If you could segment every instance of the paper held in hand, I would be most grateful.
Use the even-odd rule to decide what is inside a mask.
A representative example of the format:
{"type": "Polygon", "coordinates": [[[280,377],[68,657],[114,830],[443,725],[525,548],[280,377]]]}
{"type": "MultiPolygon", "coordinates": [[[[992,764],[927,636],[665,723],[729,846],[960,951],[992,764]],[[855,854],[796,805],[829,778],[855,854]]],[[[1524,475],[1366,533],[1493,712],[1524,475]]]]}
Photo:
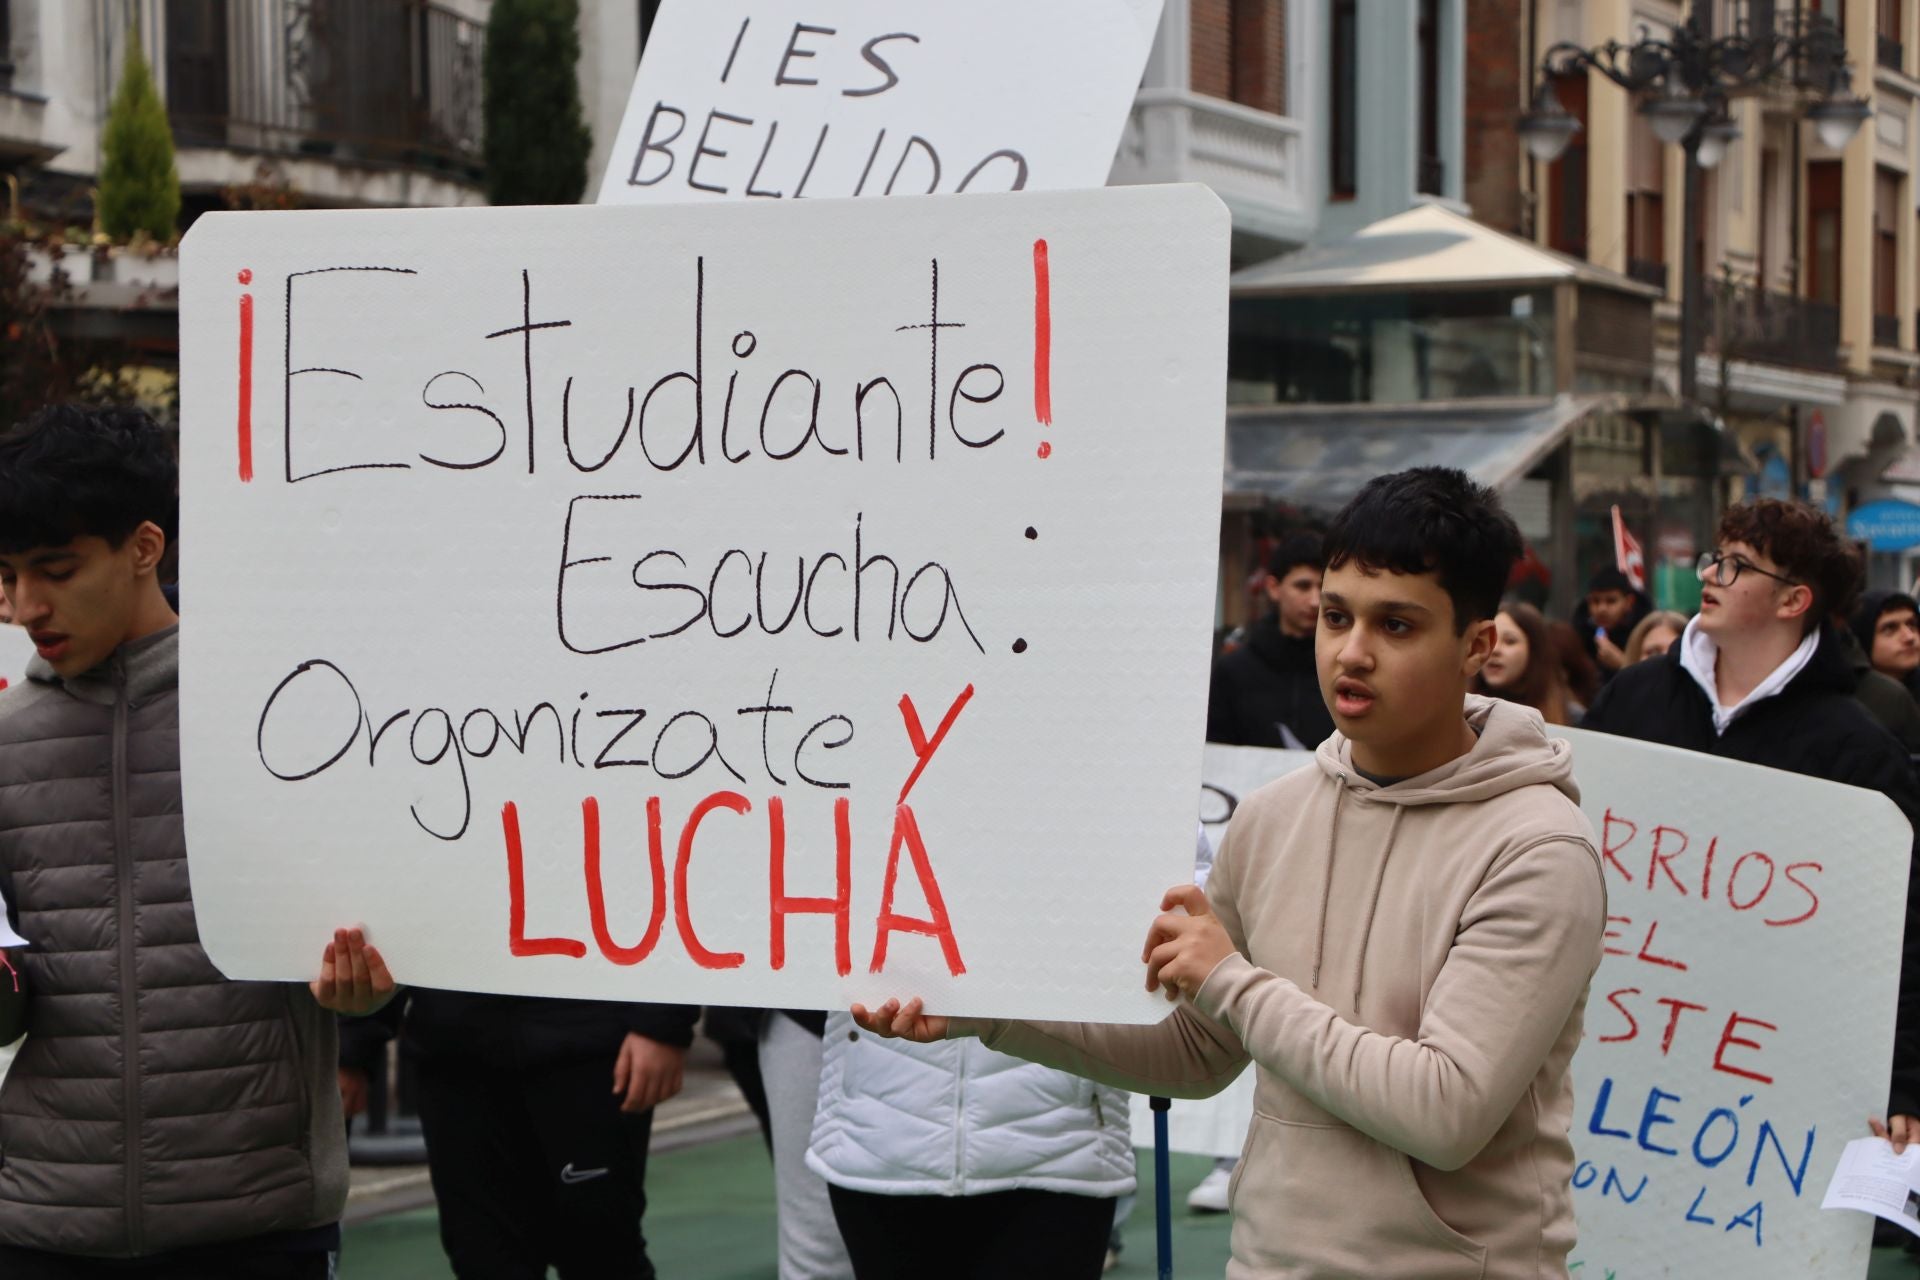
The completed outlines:
{"type": "Polygon", "coordinates": [[[29,945],[26,939],[15,933],[9,922],[9,910],[4,897],[0,897],[0,949],[29,945]]]}
{"type": "Polygon", "coordinates": [[[1920,1237],[1920,1144],[1910,1145],[1898,1155],[1884,1138],[1864,1137],[1846,1143],[1821,1205],[1825,1210],[1854,1210],[1873,1214],[1920,1237]]]}

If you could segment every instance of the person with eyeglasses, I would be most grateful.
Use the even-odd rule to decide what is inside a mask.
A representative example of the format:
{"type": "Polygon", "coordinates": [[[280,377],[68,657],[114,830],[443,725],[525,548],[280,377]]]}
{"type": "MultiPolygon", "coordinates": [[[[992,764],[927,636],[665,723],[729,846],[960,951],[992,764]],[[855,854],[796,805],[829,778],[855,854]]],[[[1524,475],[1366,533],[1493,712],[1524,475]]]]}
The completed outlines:
{"type": "MultiPolygon", "coordinates": [[[[1833,618],[1847,616],[1861,588],[1861,565],[1825,513],[1802,503],[1762,499],[1732,506],[1720,521],[1715,549],[1699,558],[1702,607],[1668,655],[1626,667],[1604,687],[1581,727],[1882,791],[1920,831],[1920,795],[1906,751],[1855,699],[1856,674],[1833,618]]],[[[1890,1136],[1897,1151],[1920,1138],[1920,919],[1920,873],[1910,877],[1887,1122],[1874,1121],[1874,1131],[1890,1136]]]]}

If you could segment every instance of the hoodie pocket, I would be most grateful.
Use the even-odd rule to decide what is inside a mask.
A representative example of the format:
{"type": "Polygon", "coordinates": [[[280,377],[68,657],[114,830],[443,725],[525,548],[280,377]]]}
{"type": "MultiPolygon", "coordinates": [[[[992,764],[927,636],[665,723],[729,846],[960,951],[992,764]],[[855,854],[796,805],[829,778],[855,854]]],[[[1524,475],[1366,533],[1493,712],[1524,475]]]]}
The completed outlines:
{"type": "Polygon", "coordinates": [[[1347,1126],[1289,1123],[1257,1111],[1229,1196],[1234,1214],[1233,1249],[1236,1259],[1256,1273],[1290,1273],[1289,1268],[1320,1274],[1362,1276],[1418,1276],[1426,1280],[1480,1280],[1485,1274],[1487,1248],[1442,1222],[1420,1190],[1407,1157],[1347,1126]]]}

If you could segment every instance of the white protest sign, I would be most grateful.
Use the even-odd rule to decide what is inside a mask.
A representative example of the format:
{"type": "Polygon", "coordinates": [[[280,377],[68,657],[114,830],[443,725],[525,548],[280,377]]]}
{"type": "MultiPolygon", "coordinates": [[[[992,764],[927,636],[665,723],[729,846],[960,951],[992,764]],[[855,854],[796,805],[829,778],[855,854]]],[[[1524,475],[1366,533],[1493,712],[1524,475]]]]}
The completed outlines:
{"type": "Polygon", "coordinates": [[[190,543],[181,681],[185,818],[201,938],[234,977],[303,978],[335,925],[364,920],[401,980],[442,988],[822,1008],[913,992],[957,1013],[1150,1020],[1162,1015],[1130,964],[1160,891],[1191,868],[1217,544],[1229,218],[1204,187],[1166,187],[938,200],[665,207],[207,215],[183,246],[183,540],[190,543]]]}
{"type": "MultiPolygon", "coordinates": [[[[1582,805],[1600,839],[1610,911],[1604,958],[1589,990],[1583,1045],[1574,1058],[1575,1202],[1581,1237],[1569,1260],[1577,1277],[1803,1277],[1864,1275],[1871,1243],[1868,1217],[1820,1211],[1821,1197],[1848,1141],[1864,1134],[1866,1116],[1885,1112],[1912,832],[1893,802],[1873,792],[1618,737],[1553,728],[1572,743],[1582,805]]],[[[1267,781],[1312,763],[1311,753],[1208,745],[1201,819],[1217,832],[1238,802],[1267,781]]],[[[1250,1102],[1233,1122],[1203,1113],[1185,1123],[1198,1151],[1215,1155],[1220,1133],[1247,1130],[1250,1102]]]]}
{"type": "Polygon", "coordinates": [[[1105,185],[1159,19],[1163,0],[967,0],[842,0],[810,8],[773,0],[668,0],[655,21],[597,199],[603,204],[1087,188],[1105,185]]]}
{"type": "Polygon", "coordinates": [[[25,681],[28,662],[35,656],[35,648],[25,628],[17,625],[0,624],[0,689],[25,681]]]}

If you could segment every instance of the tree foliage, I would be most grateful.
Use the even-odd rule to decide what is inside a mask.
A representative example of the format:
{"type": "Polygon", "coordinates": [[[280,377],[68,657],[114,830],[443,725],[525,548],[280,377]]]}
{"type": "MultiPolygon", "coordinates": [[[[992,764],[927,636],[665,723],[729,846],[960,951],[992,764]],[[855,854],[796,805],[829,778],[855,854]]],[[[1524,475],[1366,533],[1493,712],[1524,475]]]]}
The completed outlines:
{"type": "Polygon", "coordinates": [[[136,32],[129,36],[122,74],[111,105],[102,139],[102,155],[97,198],[97,210],[102,230],[115,240],[125,240],[142,233],[164,243],[174,238],[181,199],[173,139],[166,110],[158,94],[136,32]]]}
{"type": "Polygon", "coordinates": [[[484,63],[484,157],[488,197],[495,205],[576,203],[586,189],[591,136],[583,117],[577,70],[580,53],[578,0],[494,0],[489,17],[484,63]]]}
{"type": "Polygon", "coordinates": [[[63,306],[75,297],[75,285],[65,265],[78,252],[60,231],[43,231],[17,224],[0,225],[0,430],[12,425],[29,413],[50,403],[81,398],[96,402],[131,403],[138,399],[139,356],[125,340],[80,336],[59,324],[63,306]]]}

